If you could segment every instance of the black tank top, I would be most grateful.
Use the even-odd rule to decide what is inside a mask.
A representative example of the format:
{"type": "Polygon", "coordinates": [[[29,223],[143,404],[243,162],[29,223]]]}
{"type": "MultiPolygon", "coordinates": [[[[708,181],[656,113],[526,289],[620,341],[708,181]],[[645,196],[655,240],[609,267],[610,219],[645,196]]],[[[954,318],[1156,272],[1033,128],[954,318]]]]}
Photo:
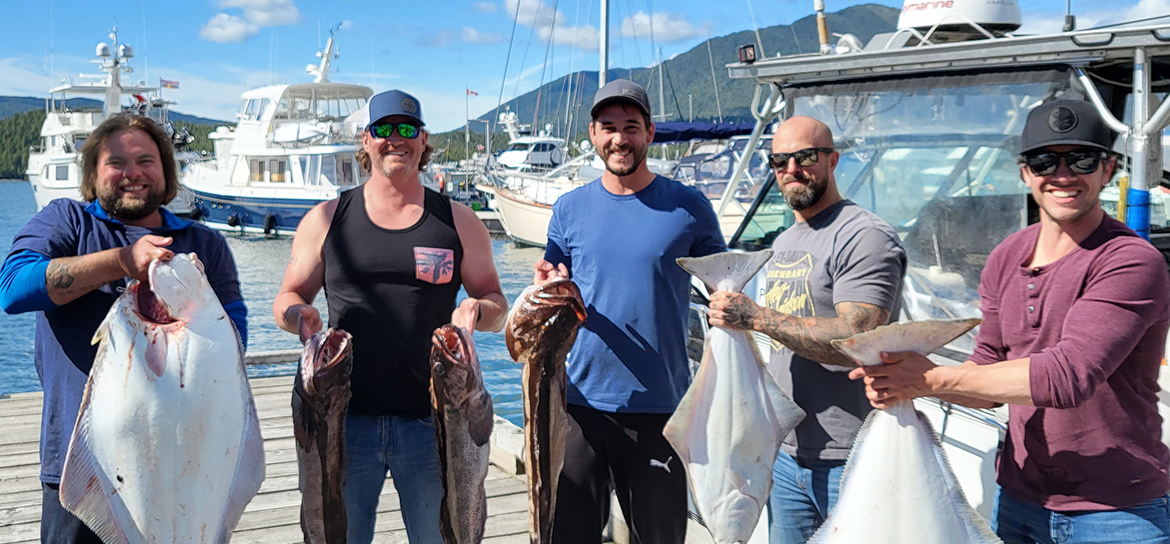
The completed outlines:
{"type": "Polygon", "coordinates": [[[353,336],[352,410],[369,415],[392,415],[408,417],[424,417],[430,414],[429,381],[429,357],[433,330],[450,321],[461,282],[462,247],[454,224],[451,201],[446,197],[426,188],[422,216],[413,226],[399,230],[384,229],[373,224],[365,210],[364,186],[342,193],[324,244],[325,287],[330,326],[344,329],[353,336]]]}

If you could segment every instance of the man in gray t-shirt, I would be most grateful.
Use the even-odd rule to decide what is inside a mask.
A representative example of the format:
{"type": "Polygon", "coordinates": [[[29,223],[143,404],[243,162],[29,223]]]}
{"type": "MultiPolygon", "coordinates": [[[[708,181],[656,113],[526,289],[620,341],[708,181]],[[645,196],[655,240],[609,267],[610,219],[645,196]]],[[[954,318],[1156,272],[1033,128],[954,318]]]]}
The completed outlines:
{"type": "Polygon", "coordinates": [[[796,223],[777,237],[772,247],[776,254],[764,269],[766,293],[763,308],[740,293],[716,292],[711,297],[710,325],[759,331],[772,338],[768,369],[779,385],[809,414],[785,440],[773,470],[774,484],[769,501],[770,537],[771,544],[805,543],[825,519],[835,503],[842,470],[860,426],[871,409],[862,386],[848,379],[848,371],[857,364],[831,347],[830,340],[852,336],[897,319],[906,257],[895,232],[886,222],[839,195],[833,173],[838,160],[829,127],[811,117],[793,117],[782,124],[774,136],[770,163],[776,174],[778,186],[796,217],[796,223]]]}

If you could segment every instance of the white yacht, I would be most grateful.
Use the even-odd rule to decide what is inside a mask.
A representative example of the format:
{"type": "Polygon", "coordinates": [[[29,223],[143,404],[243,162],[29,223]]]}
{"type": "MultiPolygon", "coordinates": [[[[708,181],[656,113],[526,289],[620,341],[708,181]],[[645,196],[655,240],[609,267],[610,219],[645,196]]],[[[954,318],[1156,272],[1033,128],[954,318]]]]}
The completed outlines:
{"type": "Polygon", "coordinates": [[[96,48],[96,63],[105,74],[81,75],[76,79],[67,78],[49,90],[50,95],[46,104],[46,118],[42,126],[40,145],[31,150],[28,161],[27,175],[39,210],[58,197],[82,200],[79,189],[81,178],[80,153],[86,139],[95,128],[111,116],[126,110],[147,115],[163,126],[167,127],[168,106],[174,103],[159,97],[159,88],[139,84],[124,84],[121,79],[122,74],[133,72],[128,62],[133,56],[133,49],[127,44],[119,43],[116,28],[109,35],[113,44],[99,43],[96,48]],[[80,106],[69,102],[70,97],[87,97],[105,99],[101,108],[80,106]],[[130,96],[128,105],[122,105],[122,96],[130,96]]]}
{"type": "Polygon", "coordinates": [[[355,158],[366,122],[366,104],[373,91],[367,86],[329,82],[331,63],[337,55],[332,34],[319,56],[320,64],[308,66],[307,71],[315,77],[311,83],[270,85],[242,93],[236,128],[218,127],[211,135],[215,158],[189,164],[181,175],[181,183],[195,195],[194,215],[210,227],[228,231],[273,234],[292,234],[304,214],[316,204],[334,198],[341,192],[358,186],[368,178],[355,158]]]}

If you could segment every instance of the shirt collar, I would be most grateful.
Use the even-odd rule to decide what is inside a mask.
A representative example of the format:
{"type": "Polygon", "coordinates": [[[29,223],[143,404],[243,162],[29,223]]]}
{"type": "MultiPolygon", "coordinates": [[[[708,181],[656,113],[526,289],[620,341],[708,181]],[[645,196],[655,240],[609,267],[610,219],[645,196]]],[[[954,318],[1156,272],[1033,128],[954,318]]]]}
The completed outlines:
{"type": "MultiPolygon", "coordinates": [[[[151,230],[164,231],[175,231],[184,229],[192,225],[191,221],[180,218],[165,208],[160,208],[159,210],[162,220],[161,226],[151,230]]],[[[94,216],[105,221],[117,224],[125,224],[117,219],[112,217],[101,207],[97,201],[88,204],[85,209],[89,213],[94,216]]]]}

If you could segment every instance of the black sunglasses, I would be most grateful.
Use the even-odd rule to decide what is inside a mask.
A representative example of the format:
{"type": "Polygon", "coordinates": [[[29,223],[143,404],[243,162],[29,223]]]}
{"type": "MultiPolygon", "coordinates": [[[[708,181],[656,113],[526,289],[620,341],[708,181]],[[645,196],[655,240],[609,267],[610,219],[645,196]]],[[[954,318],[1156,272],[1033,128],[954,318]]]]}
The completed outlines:
{"type": "Polygon", "coordinates": [[[1023,156],[1022,161],[1035,175],[1044,176],[1053,174],[1057,169],[1062,158],[1069,169],[1073,174],[1089,174],[1094,172],[1099,168],[1101,161],[1107,155],[1103,152],[1096,150],[1074,150],[1065,152],[1047,152],[1023,156]]]}
{"type": "Polygon", "coordinates": [[[409,123],[386,123],[384,124],[373,124],[369,126],[369,131],[372,137],[380,139],[390,138],[395,132],[401,137],[407,139],[412,139],[417,138],[421,130],[419,126],[409,123]]]}
{"type": "Polygon", "coordinates": [[[832,153],[835,149],[824,147],[812,147],[789,153],[773,153],[769,155],[769,165],[774,169],[783,169],[787,168],[790,159],[795,158],[797,165],[801,167],[807,167],[817,164],[819,157],[819,153],[832,153]]]}

